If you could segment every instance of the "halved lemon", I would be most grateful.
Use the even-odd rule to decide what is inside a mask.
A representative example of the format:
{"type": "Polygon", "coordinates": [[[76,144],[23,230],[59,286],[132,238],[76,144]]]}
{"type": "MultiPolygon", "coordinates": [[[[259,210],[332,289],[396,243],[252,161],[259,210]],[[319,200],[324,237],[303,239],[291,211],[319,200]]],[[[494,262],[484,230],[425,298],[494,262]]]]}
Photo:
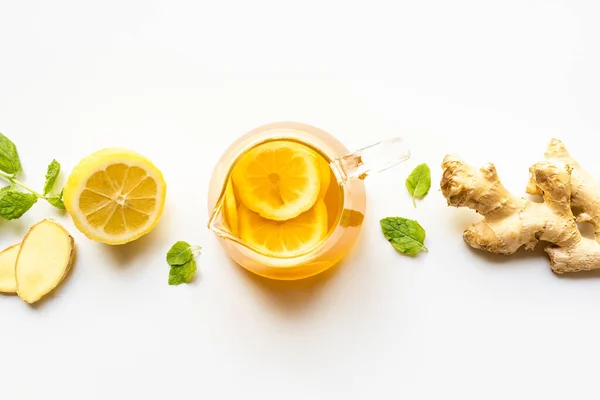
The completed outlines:
{"type": "Polygon", "coordinates": [[[270,220],[283,221],[291,219],[310,209],[315,203],[320,192],[321,182],[318,160],[310,149],[298,143],[287,141],[274,141],[259,145],[245,154],[236,165],[233,172],[233,182],[237,190],[241,202],[249,209],[270,220]]]}
{"type": "Polygon", "coordinates": [[[123,149],[114,148],[101,150],[86,157],[74,168],[66,183],[63,193],[64,204],[76,227],[90,239],[112,245],[123,244],[137,239],[151,231],[159,220],[163,210],[166,197],[166,184],[161,173],[150,160],[134,152],[123,149]]]}
{"type": "Polygon", "coordinates": [[[240,238],[245,242],[264,253],[281,257],[290,257],[308,251],[319,243],[327,235],[327,210],[323,201],[319,199],[311,209],[290,220],[284,221],[275,221],[263,218],[243,205],[238,209],[240,238]]]}

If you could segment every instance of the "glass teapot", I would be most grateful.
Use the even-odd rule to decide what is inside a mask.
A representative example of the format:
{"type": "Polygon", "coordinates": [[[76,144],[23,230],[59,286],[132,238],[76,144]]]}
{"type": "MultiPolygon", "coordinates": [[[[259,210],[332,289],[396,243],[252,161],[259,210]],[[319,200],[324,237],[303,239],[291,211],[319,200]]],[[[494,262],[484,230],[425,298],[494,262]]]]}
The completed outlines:
{"type": "Polygon", "coordinates": [[[357,239],[364,217],[366,203],[365,186],[363,181],[369,174],[385,170],[408,159],[410,155],[408,147],[400,137],[388,139],[361,149],[352,153],[339,141],[327,132],[309,125],[293,122],[280,122],[261,126],[245,134],[229,146],[216,165],[211,178],[208,196],[209,229],[217,235],[225,251],[236,263],[250,271],[264,277],[281,280],[301,279],[318,274],[336,264],[351,250],[357,239]],[[227,219],[225,200],[232,172],[240,158],[251,149],[263,143],[275,140],[288,140],[303,144],[317,152],[327,160],[335,178],[331,181],[330,186],[338,195],[339,203],[328,233],[317,245],[298,254],[284,257],[270,254],[244,241],[234,233],[227,219]]]}

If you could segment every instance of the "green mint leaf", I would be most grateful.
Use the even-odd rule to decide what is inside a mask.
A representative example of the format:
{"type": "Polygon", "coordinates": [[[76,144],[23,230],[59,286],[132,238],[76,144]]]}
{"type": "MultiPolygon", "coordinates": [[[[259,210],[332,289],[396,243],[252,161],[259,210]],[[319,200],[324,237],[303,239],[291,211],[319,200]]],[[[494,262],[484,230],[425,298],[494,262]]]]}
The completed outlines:
{"type": "Polygon", "coordinates": [[[46,195],[51,192],[54,186],[60,172],[60,164],[54,159],[48,166],[45,181],[44,187],[43,194],[46,195]]]}
{"type": "Polygon", "coordinates": [[[425,231],[417,221],[399,217],[387,217],[380,221],[382,231],[385,237],[397,251],[403,254],[410,255],[415,255],[422,251],[428,251],[424,244],[426,235],[425,231]]]}
{"type": "Polygon", "coordinates": [[[183,283],[189,283],[194,276],[197,268],[196,262],[193,258],[186,263],[182,265],[176,266],[172,266],[170,270],[168,283],[171,285],[179,285],[183,283]]]}
{"type": "Polygon", "coordinates": [[[417,166],[411,173],[406,180],[406,187],[409,193],[412,197],[413,205],[416,207],[415,199],[417,198],[421,199],[427,195],[431,186],[431,182],[430,169],[427,164],[424,163],[417,166]]]}
{"type": "Polygon", "coordinates": [[[179,241],[174,244],[168,252],[166,257],[167,263],[171,266],[180,266],[185,264],[192,260],[194,256],[192,250],[191,246],[187,243],[183,241],[179,241]]]}
{"type": "Polygon", "coordinates": [[[28,211],[37,201],[37,195],[21,192],[12,187],[7,187],[0,190],[0,217],[9,220],[18,219],[28,211]]]}
{"type": "Polygon", "coordinates": [[[192,246],[186,242],[182,241],[177,241],[168,252],[166,257],[167,263],[171,266],[168,281],[169,285],[179,285],[183,283],[188,283],[193,277],[197,269],[197,265],[194,257],[199,254],[200,246],[192,246]]]}
{"type": "Polygon", "coordinates": [[[0,132],[0,170],[12,175],[15,175],[22,170],[22,168],[16,147],[14,143],[4,135],[0,132]]]}
{"type": "Polygon", "coordinates": [[[46,199],[51,205],[58,209],[64,210],[65,206],[62,197],[63,197],[63,193],[62,190],[59,194],[48,197],[46,199]]]}

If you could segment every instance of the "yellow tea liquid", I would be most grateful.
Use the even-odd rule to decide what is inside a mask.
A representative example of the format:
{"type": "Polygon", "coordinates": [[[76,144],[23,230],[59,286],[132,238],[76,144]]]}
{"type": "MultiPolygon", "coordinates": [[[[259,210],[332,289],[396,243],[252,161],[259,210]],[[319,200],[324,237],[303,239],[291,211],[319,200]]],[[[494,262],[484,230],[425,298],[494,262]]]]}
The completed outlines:
{"type": "Polygon", "coordinates": [[[293,257],[308,253],[330,235],[342,221],[343,191],[327,157],[317,150],[301,142],[289,139],[279,139],[262,142],[240,155],[230,174],[224,201],[225,219],[233,235],[261,253],[274,257],[293,257]]]}

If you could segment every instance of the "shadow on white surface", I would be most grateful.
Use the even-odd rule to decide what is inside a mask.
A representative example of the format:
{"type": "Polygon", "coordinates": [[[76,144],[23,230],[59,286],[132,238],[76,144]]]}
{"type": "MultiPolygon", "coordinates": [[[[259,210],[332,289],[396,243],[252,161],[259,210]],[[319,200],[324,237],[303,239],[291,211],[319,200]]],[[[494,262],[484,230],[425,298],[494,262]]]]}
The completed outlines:
{"type": "Polygon", "coordinates": [[[291,281],[280,281],[262,277],[254,274],[246,270],[242,269],[244,278],[255,287],[259,289],[263,297],[287,315],[300,313],[306,308],[314,307],[319,298],[321,293],[332,279],[338,274],[342,262],[315,276],[299,280],[291,281]]]}
{"type": "Polygon", "coordinates": [[[364,235],[360,234],[355,245],[344,259],[322,273],[304,279],[288,281],[269,279],[252,273],[239,266],[230,260],[234,267],[239,270],[240,276],[249,284],[256,289],[255,293],[263,304],[288,317],[298,317],[318,309],[320,303],[331,298],[331,292],[338,286],[336,282],[340,281],[345,274],[350,272],[355,254],[360,251],[364,235]]]}
{"type": "Polygon", "coordinates": [[[489,263],[494,265],[500,265],[510,267],[521,267],[523,265],[514,261],[534,259],[548,260],[548,256],[543,249],[546,246],[540,242],[533,251],[527,251],[522,248],[518,250],[515,254],[510,255],[506,255],[490,253],[486,251],[472,248],[465,243],[465,246],[471,253],[489,263]]]}
{"type": "MultiPolygon", "coordinates": [[[[0,236],[4,237],[9,236],[14,236],[22,238],[26,235],[32,225],[26,220],[24,219],[22,220],[11,220],[13,221],[1,220],[0,223],[0,236]]],[[[6,245],[2,248],[5,248],[13,244],[18,243],[20,239],[16,239],[9,243],[3,243],[6,245]]]]}
{"type": "Polygon", "coordinates": [[[154,249],[161,246],[164,246],[164,242],[161,242],[161,237],[159,226],[157,228],[135,241],[121,245],[112,246],[110,245],[98,244],[105,247],[106,253],[114,261],[109,264],[118,268],[127,268],[135,263],[136,259],[146,253],[147,254],[148,249],[154,249]]]}
{"type": "Polygon", "coordinates": [[[559,274],[555,274],[555,276],[561,279],[570,280],[575,280],[600,278],[600,270],[592,270],[590,271],[583,271],[572,273],[559,274]]]}
{"type": "MultiPolygon", "coordinates": [[[[515,262],[518,261],[533,260],[538,259],[547,263],[548,270],[550,270],[550,262],[544,249],[548,243],[540,242],[533,251],[527,251],[522,248],[512,255],[507,255],[495,254],[472,248],[465,244],[469,251],[478,257],[482,258],[487,264],[478,264],[486,267],[494,268],[498,266],[502,268],[523,268],[523,263],[515,262]]],[[[573,279],[577,280],[581,279],[600,278],[600,270],[592,270],[561,274],[553,274],[555,277],[570,280],[568,279],[573,279]]]]}
{"type": "Polygon", "coordinates": [[[477,222],[481,220],[481,216],[474,211],[466,208],[460,208],[450,207],[453,211],[448,221],[456,232],[459,232],[460,234],[472,224],[477,222]]]}
{"type": "Polygon", "coordinates": [[[578,223],[577,225],[580,232],[582,236],[587,238],[590,239],[594,239],[595,237],[595,229],[594,227],[591,223],[585,222],[581,223],[578,223]]]}

